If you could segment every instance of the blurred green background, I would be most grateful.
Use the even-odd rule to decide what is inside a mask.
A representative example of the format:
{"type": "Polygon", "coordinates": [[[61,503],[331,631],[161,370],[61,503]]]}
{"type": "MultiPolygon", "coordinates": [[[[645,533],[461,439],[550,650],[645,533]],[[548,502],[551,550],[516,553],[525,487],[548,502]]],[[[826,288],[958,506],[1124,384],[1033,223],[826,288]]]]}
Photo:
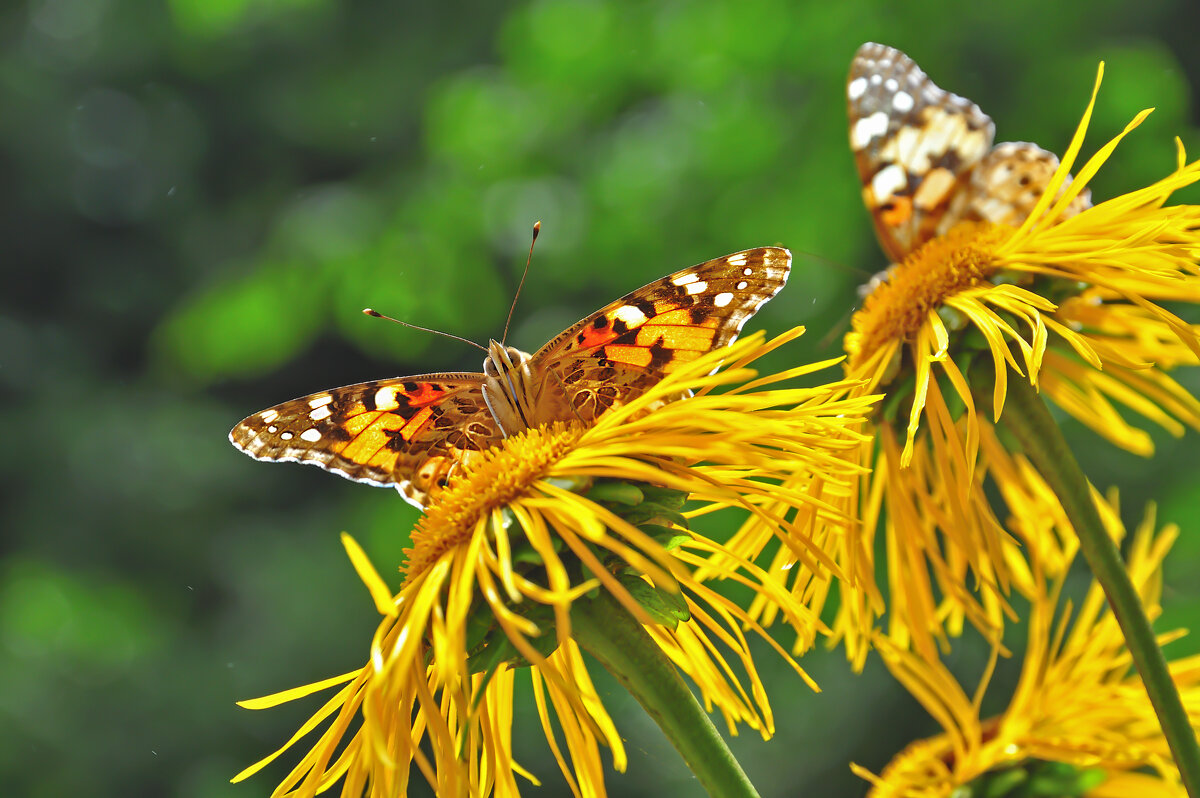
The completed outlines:
{"type": "MultiPolygon", "coordinates": [[[[1175,134],[1200,152],[1195,109],[1200,67],[1191,2],[920,2],[559,2],[450,4],[315,0],[32,0],[0,9],[0,226],[8,255],[0,333],[0,390],[5,406],[0,586],[0,793],[27,796],[254,796],[269,793],[283,767],[232,787],[228,778],[285,740],[318,701],[256,713],[233,703],[359,667],[377,617],[336,536],[349,530],[392,579],[415,514],[393,492],[366,488],[310,468],[258,464],[231,448],[225,434],[243,416],[287,398],[336,385],[397,374],[479,368],[475,349],[362,317],[363,306],[478,340],[500,334],[535,219],[544,225],[510,341],[527,350],[619,294],[676,269],[753,245],[786,244],[797,256],[791,284],[751,324],[776,332],[801,322],[811,331],[792,357],[834,356],[859,283],[882,266],[847,150],[843,87],[850,56],[867,39],[906,49],[942,86],[977,100],[997,121],[999,140],[1033,140],[1061,152],[1083,109],[1099,59],[1109,63],[1090,145],[1112,135],[1143,106],[1159,108],[1093,184],[1098,198],[1145,184],[1173,167],[1175,134]]],[[[734,747],[764,795],[861,795],[866,787],[847,770],[851,759],[873,769],[934,724],[875,665],[851,678],[837,653],[804,660],[826,692],[813,696],[761,646],[780,730],[772,743],[745,732],[734,747]]],[[[1127,456],[1071,426],[1092,480],[1120,487],[1128,520],[1152,497],[1185,531],[1168,574],[1167,623],[1194,623],[1200,615],[1200,515],[1194,437],[1163,440],[1153,461],[1127,456]]],[[[700,795],[699,789],[638,707],[601,681],[631,754],[629,770],[608,780],[613,795],[700,795]]],[[[521,761],[547,784],[530,795],[567,795],[527,701],[518,716],[521,761]]],[[[964,644],[955,665],[969,671],[980,653],[964,644]]]]}

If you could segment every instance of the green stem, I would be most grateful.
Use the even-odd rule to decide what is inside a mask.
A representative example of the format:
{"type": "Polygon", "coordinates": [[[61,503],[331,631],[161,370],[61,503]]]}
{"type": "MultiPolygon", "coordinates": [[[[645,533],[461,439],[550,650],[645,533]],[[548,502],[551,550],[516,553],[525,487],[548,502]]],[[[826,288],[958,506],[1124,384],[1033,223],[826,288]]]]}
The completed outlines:
{"type": "Polygon", "coordinates": [[[571,617],[574,637],[581,647],[594,656],[638,701],[672,743],[701,784],[713,798],[758,797],[757,792],[708,716],[675,667],[636,619],[605,591],[601,590],[598,599],[574,602],[571,617]]]}
{"type": "Polygon", "coordinates": [[[1119,550],[1105,530],[1093,500],[1087,480],[1044,402],[1026,381],[1018,378],[1009,380],[1006,406],[1001,421],[1020,443],[1026,454],[1055,493],[1078,536],[1082,552],[1095,578],[1103,588],[1158,718],[1189,796],[1200,797],[1200,749],[1186,712],[1139,596],[1130,578],[1119,550]]]}

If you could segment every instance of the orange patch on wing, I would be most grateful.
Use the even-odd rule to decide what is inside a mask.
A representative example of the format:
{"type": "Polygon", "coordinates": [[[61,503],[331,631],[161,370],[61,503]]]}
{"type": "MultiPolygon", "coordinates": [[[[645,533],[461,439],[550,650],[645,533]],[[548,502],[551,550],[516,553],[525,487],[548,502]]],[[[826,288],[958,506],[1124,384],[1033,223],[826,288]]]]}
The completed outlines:
{"type": "Polygon", "coordinates": [[[366,412],[364,407],[357,413],[350,416],[342,425],[344,430],[352,436],[356,436],[369,426],[375,422],[383,413],[382,411],[376,411],[366,412]]]}
{"type": "Polygon", "coordinates": [[[390,471],[398,458],[398,453],[390,449],[385,446],[379,449],[366,465],[390,471]]]}
{"type": "Polygon", "coordinates": [[[656,325],[670,325],[674,326],[689,325],[693,324],[692,315],[691,310],[684,308],[677,308],[674,306],[669,306],[671,309],[658,313],[649,320],[649,324],[656,325]]]}
{"type": "Polygon", "coordinates": [[[672,351],[671,360],[662,365],[663,374],[672,372],[686,363],[694,360],[704,354],[704,351],[681,349],[672,351]]]}
{"type": "Polygon", "coordinates": [[[605,344],[611,341],[617,337],[610,325],[602,329],[597,329],[593,327],[587,327],[580,334],[584,340],[577,342],[580,347],[591,349],[605,344]]]}
{"type": "Polygon", "coordinates": [[[907,223],[911,218],[913,214],[912,199],[907,197],[895,197],[889,201],[893,206],[887,210],[880,209],[880,217],[883,222],[889,226],[896,227],[907,223]]]}
{"type": "Polygon", "coordinates": [[[432,407],[426,406],[417,413],[401,428],[400,433],[404,440],[409,441],[423,428],[433,413],[432,407]]]}
{"type": "Polygon", "coordinates": [[[660,326],[655,323],[639,329],[637,333],[636,343],[640,346],[649,347],[661,339],[664,347],[673,350],[696,350],[707,351],[711,346],[716,332],[714,328],[687,326],[660,326]]]}
{"type": "Polygon", "coordinates": [[[637,366],[648,366],[651,361],[651,352],[647,347],[641,346],[617,345],[610,345],[604,348],[604,357],[614,362],[637,366]]]}
{"type": "Polygon", "coordinates": [[[355,462],[360,463],[368,462],[380,449],[386,445],[390,437],[386,432],[404,428],[408,422],[400,416],[390,413],[380,413],[378,419],[363,428],[342,450],[341,455],[355,462]]]}
{"type": "Polygon", "coordinates": [[[416,391],[408,392],[404,393],[410,406],[416,407],[429,405],[434,403],[447,393],[430,383],[419,383],[416,391]]]}

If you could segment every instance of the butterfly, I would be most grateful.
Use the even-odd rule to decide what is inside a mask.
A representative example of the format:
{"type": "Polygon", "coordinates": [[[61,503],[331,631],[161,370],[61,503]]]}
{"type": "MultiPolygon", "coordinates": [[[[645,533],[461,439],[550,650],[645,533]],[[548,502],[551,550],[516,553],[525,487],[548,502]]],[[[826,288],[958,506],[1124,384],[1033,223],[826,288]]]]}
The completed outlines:
{"type": "Polygon", "coordinates": [[[604,412],[642,394],[679,366],[734,341],[744,323],[785,285],[792,257],[786,248],[764,247],[731,254],[673,273],[632,292],[576,323],[531,355],[492,339],[481,373],[440,373],[383,379],[327,390],[279,404],[243,419],[229,434],[234,446],[258,460],[310,463],[352,480],[378,486],[394,486],[411,503],[421,509],[456,470],[508,436],[554,421],[591,423],[604,412]]]}
{"type": "MultiPolygon", "coordinates": [[[[993,147],[994,123],[975,103],[937,87],[912,59],[897,49],[869,42],[861,46],[853,58],[847,83],[850,141],[862,185],[864,201],[871,214],[880,243],[891,261],[897,263],[922,244],[950,230],[958,222],[971,220],[1018,225],[1028,217],[1059,165],[1058,157],[1032,143],[1003,143],[993,147]]],[[[1090,193],[1084,190],[1069,205],[1062,216],[1070,216],[1090,206],[1090,193]]]]}

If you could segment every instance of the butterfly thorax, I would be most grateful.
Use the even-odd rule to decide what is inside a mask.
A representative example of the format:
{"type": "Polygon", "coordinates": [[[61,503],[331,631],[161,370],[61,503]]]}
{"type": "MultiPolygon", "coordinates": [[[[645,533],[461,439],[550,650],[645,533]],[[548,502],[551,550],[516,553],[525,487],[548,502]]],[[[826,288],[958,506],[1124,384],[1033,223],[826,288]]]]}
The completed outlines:
{"type": "Polygon", "coordinates": [[[562,415],[557,406],[564,403],[555,401],[561,393],[551,381],[546,380],[544,375],[535,373],[534,360],[530,354],[493,339],[489,341],[488,354],[483,363],[484,381],[482,392],[487,407],[505,437],[549,421],[561,419],[562,415]]]}

